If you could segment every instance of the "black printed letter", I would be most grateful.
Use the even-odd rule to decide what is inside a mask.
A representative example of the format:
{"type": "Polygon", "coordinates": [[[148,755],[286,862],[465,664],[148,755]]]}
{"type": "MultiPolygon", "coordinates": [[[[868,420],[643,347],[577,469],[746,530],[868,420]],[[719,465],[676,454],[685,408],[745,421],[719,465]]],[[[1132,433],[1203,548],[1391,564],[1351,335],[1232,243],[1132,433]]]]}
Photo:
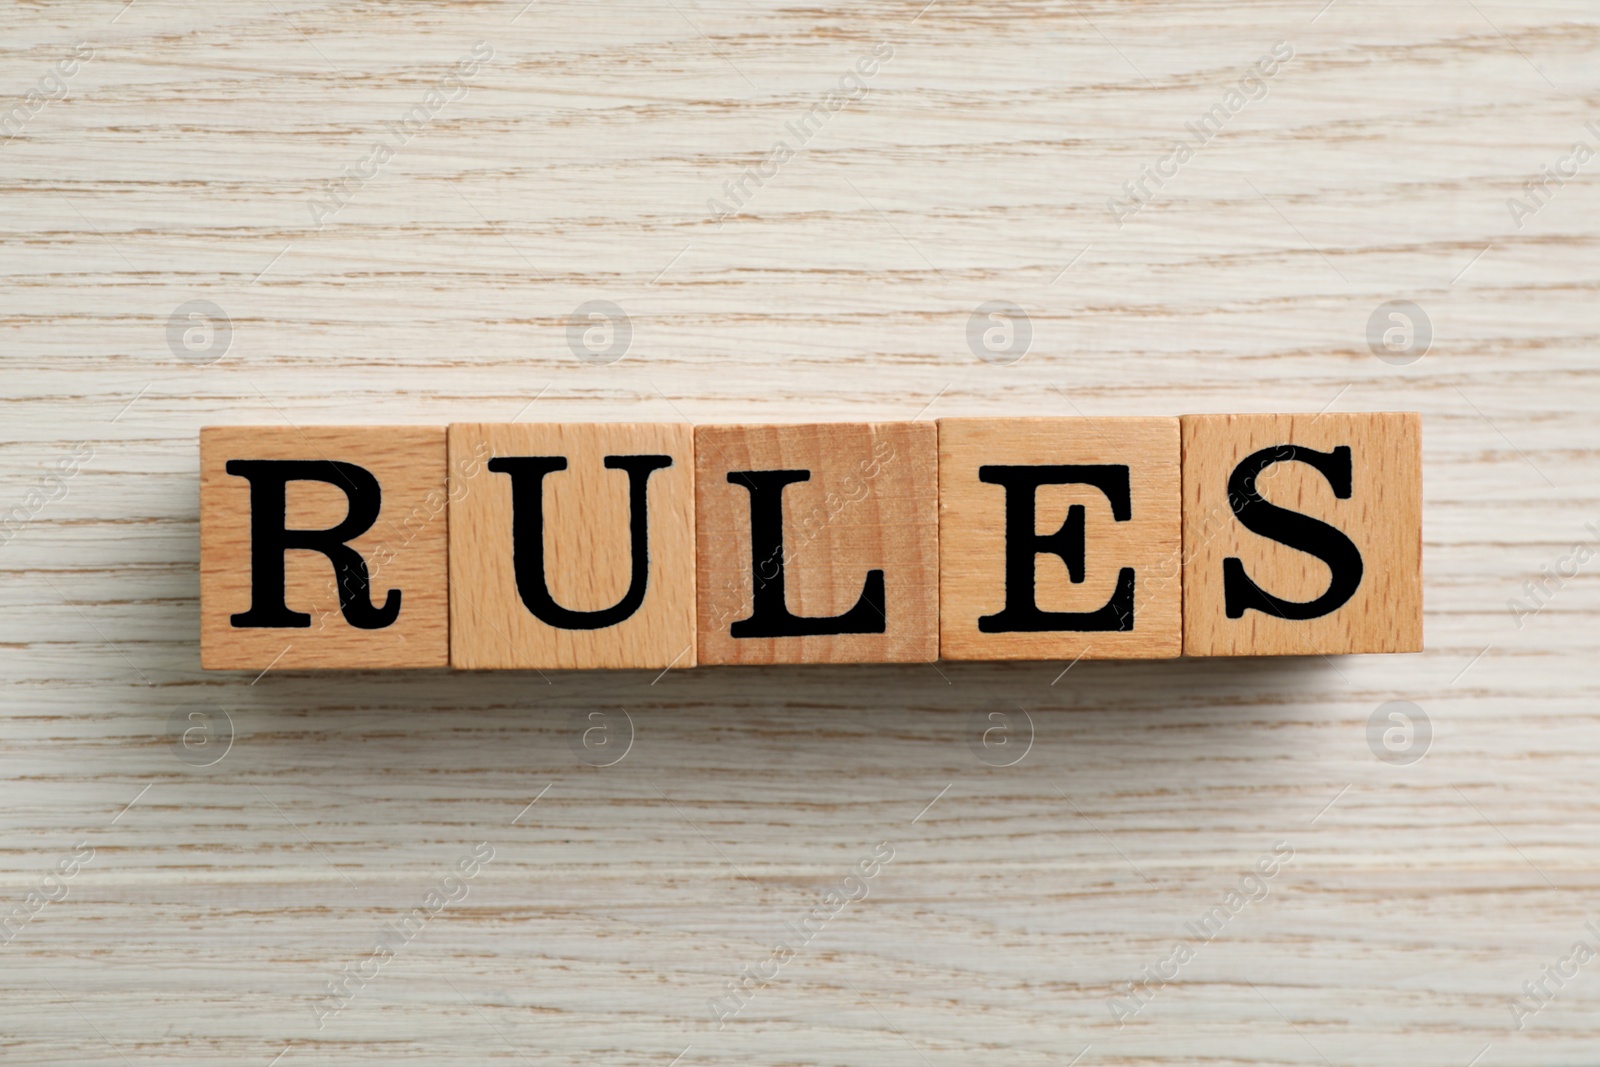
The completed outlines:
{"type": "Polygon", "coordinates": [[[373,606],[366,560],[346,543],[369,530],[381,511],[381,487],[367,469],[350,463],[326,460],[229,460],[225,472],[249,480],[251,505],[252,605],[248,611],[230,616],[235,628],[310,628],[311,615],[290,610],[285,603],[285,551],[308,550],[323,553],[333,564],[342,615],[351,626],[368,631],[388,627],[397,619],[401,604],[401,590],[389,589],[382,609],[373,606]],[[349,506],[345,520],[328,530],[287,530],[286,484],[291,481],[320,481],[344,490],[349,506]]]}
{"type": "Polygon", "coordinates": [[[617,625],[633,615],[645,598],[649,569],[647,505],[647,485],[651,472],[673,466],[672,457],[663,455],[606,456],[604,467],[626,471],[629,478],[631,565],[630,587],[620,601],[610,608],[592,611],[573,611],[554,602],[546,582],[543,493],[544,475],[568,468],[564,457],[502,457],[489,460],[487,470],[512,476],[512,511],[513,569],[519,594],[528,611],[550,626],[570,630],[595,630],[617,625]]]}
{"type": "Polygon", "coordinates": [[[1040,485],[1085,484],[1100,490],[1109,500],[1115,522],[1131,521],[1130,471],[1127,465],[985,465],[979,468],[979,480],[1003,486],[1006,491],[1005,607],[999,612],[978,619],[980,633],[1035,632],[1126,632],[1134,629],[1135,569],[1121,567],[1112,597],[1105,605],[1091,612],[1046,612],[1037,607],[1035,596],[1036,558],[1045,552],[1059,556],[1067,566],[1070,581],[1076,584],[1085,581],[1085,506],[1072,504],[1059,531],[1045,536],[1036,533],[1036,490],[1040,485]]]}
{"type": "Polygon", "coordinates": [[[1247,576],[1242,560],[1232,556],[1223,560],[1225,612],[1229,619],[1241,618],[1249,608],[1288,620],[1303,621],[1329,614],[1345,604],[1357,590],[1365,570],[1360,552],[1345,534],[1326,523],[1266,502],[1257,492],[1257,476],[1275,463],[1297,461],[1310,465],[1325,477],[1339,500],[1352,496],[1352,458],[1349,446],[1339,446],[1327,453],[1299,446],[1287,445],[1259,450],[1241,461],[1228,480],[1231,509],[1243,525],[1253,532],[1316,557],[1329,566],[1332,575],[1327,591],[1310,602],[1287,601],[1266,592],[1247,576]]]}
{"type": "Polygon", "coordinates": [[[830,635],[850,633],[881,634],[887,632],[884,571],[869,569],[861,595],[850,611],[838,616],[808,617],[792,615],[787,606],[785,588],[782,492],[786,485],[810,480],[810,471],[804,470],[735,471],[727,474],[727,482],[744,485],[750,491],[753,583],[751,617],[732,623],[728,631],[732,638],[753,638],[830,635]]]}

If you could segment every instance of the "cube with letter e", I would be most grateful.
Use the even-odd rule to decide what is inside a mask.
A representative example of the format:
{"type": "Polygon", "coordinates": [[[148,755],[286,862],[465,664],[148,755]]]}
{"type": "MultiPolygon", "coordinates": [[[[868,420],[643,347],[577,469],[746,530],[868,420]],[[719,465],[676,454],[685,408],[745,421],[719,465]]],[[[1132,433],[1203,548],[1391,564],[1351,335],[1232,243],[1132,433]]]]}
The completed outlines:
{"type": "Polygon", "coordinates": [[[954,418],[939,421],[940,468],[941,656],[953,660],[1169,658],[1181,653],[1179,420],[1173,418],[954,418]]]}

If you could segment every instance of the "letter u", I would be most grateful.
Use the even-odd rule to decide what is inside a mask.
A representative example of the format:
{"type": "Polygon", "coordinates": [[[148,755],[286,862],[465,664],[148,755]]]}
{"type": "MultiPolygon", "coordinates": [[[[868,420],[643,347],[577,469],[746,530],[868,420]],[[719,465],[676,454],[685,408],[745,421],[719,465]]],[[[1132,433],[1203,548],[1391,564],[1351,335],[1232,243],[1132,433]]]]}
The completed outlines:
{"type": "Polygon", "coordinates": [[[487,470],[512,477],[512,517],[513,567],[519,595],[530,613],[550,626],[570,630],[595,630],[617,625],[633,615],[644,601],[649,573],[647,502],[648,478],[653,471],[673,466],[672,457],[663,455],[606,456],[604,467],[626,471],[629,481],[631,562],[630,587],[613,607],[594,611],[571,610],[554,602],[546,581],[543,491],[544,475],[568,469],[565,457],[500,457],[489,460],[487,470]]]}

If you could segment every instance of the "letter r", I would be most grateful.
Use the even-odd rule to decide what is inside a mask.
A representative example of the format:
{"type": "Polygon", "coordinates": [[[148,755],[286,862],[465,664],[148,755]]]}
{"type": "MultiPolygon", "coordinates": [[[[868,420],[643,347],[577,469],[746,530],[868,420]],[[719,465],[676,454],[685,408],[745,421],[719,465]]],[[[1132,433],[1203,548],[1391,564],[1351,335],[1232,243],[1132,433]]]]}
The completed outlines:
{"type": "Polygon", "coordinates": [[[382,488],[370,471],[352,463],[328,460],[235,460],[226,461],[225,471],[250,482],[252,597],[250,610],[230,616],[234,628],[310,628],[311,615],[289,609],[285,602],[285,553],[290,550],[308,550],[324,554],[333,565],[341,612],[349,625],[366,631],[392,626],[401,609],[401,590],[389,589],[382,609],[372,605],[369,571],[363,557],[346,543],[370,530],[381,512],[382,488]],[[326,530],[287,530],[286,486],[289,481],[320,481],[342,489],[349,501],[346,519],[326,530]]]}

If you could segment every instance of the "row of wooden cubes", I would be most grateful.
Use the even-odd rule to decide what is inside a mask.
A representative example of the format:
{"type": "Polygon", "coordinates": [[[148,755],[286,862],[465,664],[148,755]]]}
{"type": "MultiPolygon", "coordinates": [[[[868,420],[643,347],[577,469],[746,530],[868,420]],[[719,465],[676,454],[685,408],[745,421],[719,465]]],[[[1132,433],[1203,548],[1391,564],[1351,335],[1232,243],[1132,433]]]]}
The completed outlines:
{"type": "Polygon", "coordinates": [[[974,418],[927,422],[701,426],[674,424],[461,424],[439,427],[214,427],[201,430],[202,663],[207,669],[410,668],[516,669],[679,668],[697,665],[1336,654],[1420,651],[1422,642],[1420,417],[1412,413],[1125,418],[974,418]]]}

